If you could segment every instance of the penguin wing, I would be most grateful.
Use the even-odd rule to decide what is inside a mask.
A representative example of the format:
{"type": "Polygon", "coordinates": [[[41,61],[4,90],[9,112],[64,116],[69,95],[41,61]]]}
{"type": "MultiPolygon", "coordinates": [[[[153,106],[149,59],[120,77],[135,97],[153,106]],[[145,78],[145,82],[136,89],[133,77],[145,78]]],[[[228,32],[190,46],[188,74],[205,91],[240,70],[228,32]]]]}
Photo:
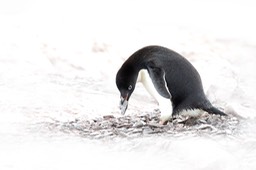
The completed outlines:
{"type": "Polygon", "coordinates": [[[147,68],[150,77],[157,92],[162,96],[166,98],[171,98],[171,93],[169,92],[165,78],[165,74],[164,70],[158,67],[150,65],[148,65],[147,68]]]}

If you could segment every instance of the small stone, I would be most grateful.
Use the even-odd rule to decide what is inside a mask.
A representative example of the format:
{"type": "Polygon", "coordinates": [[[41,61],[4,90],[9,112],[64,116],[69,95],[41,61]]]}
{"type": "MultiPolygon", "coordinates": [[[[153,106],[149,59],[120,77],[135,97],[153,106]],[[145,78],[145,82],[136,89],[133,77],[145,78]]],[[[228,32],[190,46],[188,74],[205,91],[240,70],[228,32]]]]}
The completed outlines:
{"type": "Polygon", "coordinates": [[[129,128],[133,126],[131,124],[123,123],[125,124],[121,124],[117,125],[117,128],[122,128],[124,127],[129,128]]]}
{"type": "Polygon", "coordinates": [[[166,125],[164,125],[160,124],[151,122],[150,121],[147,125],[151,127],[162,128],[166,125]]]}
{"type": "Polygon", "coordinates": [[[115,118],[113,115],[104,115],[103,118],[105,120],[107,120],[115,118]]]}
{"type": "Polygon", "coordinates": [[[139,128],[143,127],[146,123],[142,121],[137,121],[139,122],[135,122],[133,125],[134,128],[139,128]]]}
{"type": "Polygon", "coordinates": [[[143,134],[152,134],[153,132],[153,130],[149,127],[147,127],[143,129],[143,134]]]}
{"type": "Polygon", "coordinates": [[[115,129],[113,131],[114,135],[115,134],[122,137],[129,137],[129,136],[119,130],[115,129]]]}
{"type": "Polygon", "coordinates": [[[200,125],[197,129],[198,130],[203,130],[208,129],[214,131],[218,131],[218,129],[217,129],[213,126],[208,124],[206,125],[202,124],[204,125],[200,125]]]}

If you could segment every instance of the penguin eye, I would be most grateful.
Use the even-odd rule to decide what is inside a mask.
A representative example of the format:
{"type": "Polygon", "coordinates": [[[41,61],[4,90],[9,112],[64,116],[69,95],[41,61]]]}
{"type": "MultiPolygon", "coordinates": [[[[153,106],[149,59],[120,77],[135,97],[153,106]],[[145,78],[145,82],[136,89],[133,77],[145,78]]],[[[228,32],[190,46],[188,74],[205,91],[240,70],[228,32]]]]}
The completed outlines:
{"type": "Polygon", "coordinates": [[[128,88],[128,90],[131,90],[132,89],[132,85],[129,85],[128,88]]]}

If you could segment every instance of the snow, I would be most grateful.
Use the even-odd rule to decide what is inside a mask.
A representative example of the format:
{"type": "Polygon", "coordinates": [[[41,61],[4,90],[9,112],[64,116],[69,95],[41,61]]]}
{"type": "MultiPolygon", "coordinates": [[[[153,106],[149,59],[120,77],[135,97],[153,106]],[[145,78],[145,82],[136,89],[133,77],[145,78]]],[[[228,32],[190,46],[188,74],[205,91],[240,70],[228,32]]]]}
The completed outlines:
{"type": "MultiPolygon", "coordinates": [[[[143,0],[135,1],[97,0],[91,1],[23,0],[19,1],[12,0],[8,1],[0,1],[0,154],[0,169],[104,169],[227,169],[255,169],[256,165],[255,105],[256,99],[255,95],[256,73],[254,68],[256,64],[255,35],[256,26],[253,22],[255,14],[254,3],[250,1],[231,1],[227,0],[221,1],[198,0],[192,1],[185,0],[177,1],[147,1],[143,0]],[[162,45],[181,53],[189,59],[198,70],[202,78],[205,90],[209,98],[216,106],[221,107],[227,111],[233,110],[246,119],[239,129],[239,134],[233,138],[226,137],[198,136],[183,136],[179,138],[167,138],[163,136],[145,137],[133,139],[95,140],[85,139],[76,135],[53,132],[45,126],[53,120],[64,121],[93,118],[107,114],[121,116],[118,109],[119,95],[115,83],[115,75],[122,62],[135,51],[144,46],[153,44],[162,45]]],[[[139,111],[148,113],[157,107],[141,84],[137,86],[131,99],[126,114],[132,114],[139,111]]]]}

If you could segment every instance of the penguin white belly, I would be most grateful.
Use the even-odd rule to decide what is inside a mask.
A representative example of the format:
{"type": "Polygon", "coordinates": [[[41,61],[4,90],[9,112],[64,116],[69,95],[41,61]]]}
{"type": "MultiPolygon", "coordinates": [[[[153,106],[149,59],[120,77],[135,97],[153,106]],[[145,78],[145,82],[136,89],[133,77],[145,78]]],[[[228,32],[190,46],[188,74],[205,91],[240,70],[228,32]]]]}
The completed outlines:
{"type": "Polygon", "coordinates": [[[183,110],[180,112],[178,113],[181,115],[191,117],[197,117],[201,116],[204,112],[203,110],[199,109],[189,109],[187,110],[183,110]]]}
{"type": "Polygon", "coordinates": [[[160,95],[157,91],[154,86],[147,70],[145,69],[141,69],[138,76],[137,82],[141,82],[145,88],[154,99],[158,102],[159,108],[161,112],[161,116],[160,118],[161,122],[164,122],[168,120],[172,117],[173,109],[172,103],[171,99],[165,98],[160,95]]]}

